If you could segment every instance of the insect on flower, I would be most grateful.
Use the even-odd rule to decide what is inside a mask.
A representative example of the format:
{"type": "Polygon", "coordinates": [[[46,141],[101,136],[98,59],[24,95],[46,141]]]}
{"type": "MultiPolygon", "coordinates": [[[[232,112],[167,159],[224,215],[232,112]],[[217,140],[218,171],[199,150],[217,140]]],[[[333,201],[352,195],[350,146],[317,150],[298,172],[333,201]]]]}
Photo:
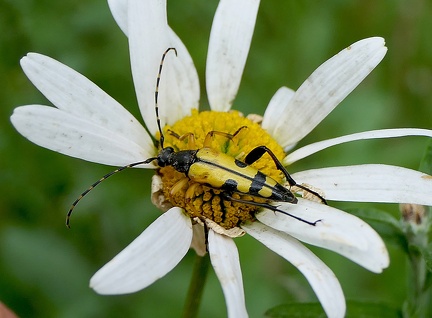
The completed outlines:
{"type": "Polygon", "coordinates": [[[160,134],[159,145],[161,149],[158,156],[123,166],[107,174],[93,184],[74,201],[66,217],[66,225],[70,228],[70,218],[74,209],[81,199],[102,182],[113,175],[126,169],[156,161],[158,168],[170,166],[178,172],[183,173],[184,177],[177,181],[172,187],[170,192],[173,196],[181,189],[187,186],[190,180],[189,188],[185,191],[185,201],[191,201],[196,185],[205,185],[215,190],[220,190],[220,196],[225,200],[267,209],[284,214],[307,224],[314,226],[321,220],[309,221],[279,209],[275,206],[270,204],[271,201],[297,204],[297,198],[290,189],[294,186],[317,197],[325,205],[326,201],[321,195],[305,186],[299,184],[293,179],[274,153],[264,145],[256,147],[250,151],[242,161],[211,148],[211,141],[216,135],[224,137],[230,142],[243,130],[249,127],[241,126],[233,134],[212,130],[207,133],[202,148],[196,148],[194,134],[190,133],[179,135],[173,131],[168,131],[171,135],[180,140],[186,140],[190,149],[177,151],[172,147],[164,147],[165,137],[161,127],[158,104],[159,85],[164,61],[167,54],[172,50],[177,54],[176,48],[168,48],[162,55],[156,82],[155,95],[155,109],[158,129],[160,134]],[[285,178],[289,188],[282,185],[271,177],[265,174],[251,165],[262,157],[265,153],[269,155],[277,168],[285,178]],[[232,196],[236,194],[251,196],[258,200],[252,200],[232,196]]]}

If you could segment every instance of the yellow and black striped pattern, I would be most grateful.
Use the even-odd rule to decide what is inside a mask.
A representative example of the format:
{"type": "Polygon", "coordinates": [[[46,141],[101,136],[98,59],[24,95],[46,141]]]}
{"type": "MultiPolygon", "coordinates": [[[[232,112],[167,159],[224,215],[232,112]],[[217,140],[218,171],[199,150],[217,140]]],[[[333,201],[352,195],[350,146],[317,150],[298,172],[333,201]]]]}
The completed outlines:
{"type": "Polygon", "coordinates": [[[196,161],[191,165],[187,174],[192,181],[207,185],[215,189],[220,189],[225,191],[246,194],[271,200],[289,202],[293,202],[293,196],[291,192],[273,179],[256,169],[228,155],[214,150],[210,148],[200,148],[196,154],[196,161]]]}

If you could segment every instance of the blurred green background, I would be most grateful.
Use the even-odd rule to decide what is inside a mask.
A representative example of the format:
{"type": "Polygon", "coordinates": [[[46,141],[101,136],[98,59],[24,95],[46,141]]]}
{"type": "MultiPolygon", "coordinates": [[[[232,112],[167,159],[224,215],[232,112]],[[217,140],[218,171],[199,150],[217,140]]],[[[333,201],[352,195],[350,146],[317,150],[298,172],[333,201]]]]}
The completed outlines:
{"type": "MultiPolygon", "coordinates": [[[[190,251],[182,262],[171,273],[148,288],[135,294],[122,296],[99,296],[87,287],[90,276],[146,228],[160,213],[149,201],[151,172],[140,170],[126,171],[105,183],[84,200],[74,214],[72,230],[68,230],[64,224],[65,215],[71,203],[84,189],[112,168],[70,158],[33,145],[17,133],[10,124],[9,117],[15,106],[48,103],[26,78],[19,66],[19,59],[28,52],[39,52],[57,59],[90,78],[140,119],[130,73],[127,40],[112,18],[107,3],[102,0],[0,0],[0,216],[0,299],[22,317],[159,317],[180,316],[192,270],[194,252],[190,251]]],[[[296,89],[317,66],[348,45],[362,38],[379,35],[385,38],[389,51],[381,64],[324,122],[302,141],[301,145],[331,137],[372,129],[403,127],[432,128],[432,1],[358,0],[311,1],[299,0],[262,1],[251,48],[242,83],[234,107],[246,113],[263,113],[272,95],[282,84],[296,89]]],[[[251,317],[262,317],[266,309],[288,301],[315,301],[316,297],[307,282],[295,268],[251,238],[237,238],[243,274],[247,306],[251,317]]],[[[380,275],[373,274],[333,253],[311,248],[334,270],[348,299],[382,301],[394,307],[401,307],[406,291],[406,256],[389,240],[387,246],[391,254],[391,266],[380,275]]],[[[327,166],[369,163],[387,163],[416,169],[428,139],[419,136],[399,139],[357,142],[324,151],[290,167],[290,171],[327,166]]],[[[188,47],[199,73],[202,90],[202,108],[208,108],[203,84],[208,37],[217,1],[213,0],[168,1],[169,23],[188,47]]],[[[210,271],[199,316],[224,317],[226,312],[222,291],[214,273],[210,271]]],[[[398,215],[398,206],[366,204],[362,207],[378,207],[398,215]]],[[[348,203],[330,203],[341,208],[354,207],[348,203]]]]}

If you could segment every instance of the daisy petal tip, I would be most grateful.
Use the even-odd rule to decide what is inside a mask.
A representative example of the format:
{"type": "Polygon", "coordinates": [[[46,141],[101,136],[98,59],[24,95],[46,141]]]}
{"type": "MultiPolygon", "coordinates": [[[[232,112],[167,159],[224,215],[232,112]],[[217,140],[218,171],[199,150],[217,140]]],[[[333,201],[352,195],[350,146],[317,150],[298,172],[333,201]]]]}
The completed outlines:
{"type": "Polygon", "coordinates": [[[381,47],[385,47],[385,39],[382,37],[379,36],[376,36],[372,37],[366,38],[357,42],[358,44],[362,43],[371,47],[375,47],[377,48],[381,47]]]}
{"type": "Polygon", "coordinates": [[[381,42],[384,47],[385,47],[386,43],[384,38],[382,37],[376,36],[378,37],[374,37],[381,42]]]}
{"type": "Polygon", "coordinates": [[[380,249],[380,250],[373,254],[375,255],[371,255],[369,256],[375,258],[375,260],[371,262],[365,262],[363,263],[359,262],[359,264],[368,270],[376,274],[378,274],[382,273],[385,269],[389,267],[390,263],[390,260],[388,252],[384,244],[380,249]]]}
{"type": "Polygon", "coordinates": [[[28,52],[27,54],[22,57],[20,61],[23,62],[29,61],[33,59],[37,59],[38,57],[45,56],[43,55],[38,53],[32,52],[28,52]]]}
{"type": "Polygon", "coordinates": [[[93,290],[98,294],[102,295],[106,295],[113,294],[111,290],[105,286],[104,286],[103,282],[104,280],[97,277],[97,274],[95,274],[90,280],[89,287],[93,290]]]}
{"type": "Polygon", "coordinates": [[[23,112],[25,112],[27,108],[27,106],[19,106],[14,109],[10,117],[10,120],[13,126],[19,131],[21,130],[19,128],[21,127],[22,121],[23,112]]]}
{"type": "Polygon", "coordinates": [[[381,256],[381,261],[378,266],[377,269],[378,270],[374,272],[377,273],[382,273],[383,271],[384,270],[389,267],[390,263],[390,260],[388,252],[386,248],[384,247],[383,247],[381,256]]]}
{"type": "Polygon", "coordinates": [[[378,44],[379,44],[383,46],[385,46],[385,40],[384,38],[379,36],[377,36],[369,38],[373,40],[378,44]]]}
{"type": "MultiPolygon", "coordinates": [[[[110,295],[126,293],[118,290],[119,284],[112,283],[116,280],[111,279],[114,277],[118,277],[116,271],[111,268],[104,266],[97,271],[90,279],[89,286],[92,289],[97,293],[103,295],[110,295]]],[[[108,265],[113,262],[112,260],[108,265]]],[[[123,288],[124,290],[124,285],[123,288]]]]}
{"type": "Polygon", "coordinates": [[[390,258],[387,250],[384,246],[383,251],[383,260],[382,269],[383,269],[387,268],[390,264],[390,258]]]}
{"type": "Polygon", "coordinates": [[[115,285],[113,286],[110,282],[109,276],[108,278],[105,272],[104,275],[99,275],[102,273],[98,272],[92,276],[90,280],[89,287],[95,292],[100,295],[116,295],[132,293],[139,290],[133,289],[135,290],[126,290],[123,285],[123,290],[118,289],[115,285]]]}
{"type": "Polygon", "coordinates": [[[97,293],[100,294],[106,294],[105,290],[104,289],[100,287],[100,280],[94,278],[96,277],[94,275],[90,280],[89,287],[97,293]]]}
{"type": "Polygon", "coordinates": [[[376,58],[376,60],[380,61],[385,55],[388,49],[385,45],[385,39],[381,37],[369,37],[371,38],[366,38],[358,41],[347,47],[346,50],[350,50],[355,49],[359,52],[363,51],[365,52],[369,52],[370,55],[372,52],[376,52],[373,54],[376,58]]]}
{"type": "Polygon", "coordinates": [[[385,39],[381,37],[373,37],[372,39],[375,41],[374,46],[379,53],[380,53],[379,55],[383,57],[385,56],[388,50],[387,46],[386,45],[385,39]]]}
{"type": "Polygon", "coordinates": [[[21,58],[20,61],[21,68],[25,71],[23,72],[29,71],[33,68],[31,67],[34,66],[38,64],[43,64],[48,58],[48,57],[42,54],[31,52],[29,52],[21,58]]]}
{"type": "Polygon", "coordinates": [[[23,56],[20,60],[20,64],[23,69],[24,69],[28,62],[29,62],[29,58],[31,58],[31,54],[33,53],[27,53],[27,54],[23,56]]]}

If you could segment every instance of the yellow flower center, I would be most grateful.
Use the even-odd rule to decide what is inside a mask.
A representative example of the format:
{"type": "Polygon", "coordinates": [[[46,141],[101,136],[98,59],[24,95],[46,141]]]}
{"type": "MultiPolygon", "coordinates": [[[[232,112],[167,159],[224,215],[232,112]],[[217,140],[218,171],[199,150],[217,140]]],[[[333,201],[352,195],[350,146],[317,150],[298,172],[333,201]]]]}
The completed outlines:
{"type": "MultiPolygon", "coordinates": [[[[207,146],[215,151],[223,153],[243,162],[250,151],[259,146],[266,145],[280,161],[285,155],[282,148],[277,143],[260,125],[244,117],[238,112],[218,112],[210,111],[200,112],[193,110],[192,115],[182,119],[171,126],[164,127],[165,142],[164,147],[173,147],[175,151],[200,149],[204,147],[204,141],[209,132],[213,131],[220,132],[207,139],[207,146]],[[234,134],[238,132],[233,138],[228,137],[234,134]]],[[[252,204],[244,204],[228,200],[220,195],[221,191],[189,179],[184,174],[177,171],[171,166],[159,168],[158,173],[162,180],[164,197],[174,206],[183,208],[190,217],[205,222],[206,219],[214,222],[226,229],[231,229],[239,226],[242,222],[253,219],[258,208],[252,204]]],[[[283,183],[283,174],[276,167],[274,162],[268,154],[265,154],[251,166],[280,183],[283,183]]],[[[255,197],[245,194],[233,193],[231,197],[254,202],[265,202],[265,199],[255,197]]],[[[218,173],[213,170],[208,173],[218,173]]]]}

